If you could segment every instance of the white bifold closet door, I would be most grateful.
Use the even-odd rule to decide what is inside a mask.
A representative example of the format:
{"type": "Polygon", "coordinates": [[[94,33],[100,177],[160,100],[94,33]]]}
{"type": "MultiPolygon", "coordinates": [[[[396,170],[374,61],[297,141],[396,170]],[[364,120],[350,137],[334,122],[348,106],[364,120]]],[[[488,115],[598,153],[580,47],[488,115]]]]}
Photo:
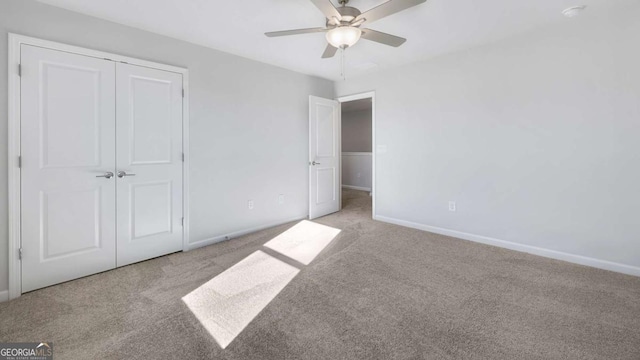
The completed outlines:
{"type": "Polygon", "coordinates": [[[175,73],[27,45],[21,45],[21,170],[22,292],[28,291],[107,270],[120,266],[182,250],[182,74],[175,73]]]}
{"type": "Polygon", "coordinates": [[[121,266],[147,259],[182,250],[182,152],[182,74],[118,63],[117,68],[116,94],[117,100],[116,147],[118,171],[117,190],[117,265],[121,266]]]}

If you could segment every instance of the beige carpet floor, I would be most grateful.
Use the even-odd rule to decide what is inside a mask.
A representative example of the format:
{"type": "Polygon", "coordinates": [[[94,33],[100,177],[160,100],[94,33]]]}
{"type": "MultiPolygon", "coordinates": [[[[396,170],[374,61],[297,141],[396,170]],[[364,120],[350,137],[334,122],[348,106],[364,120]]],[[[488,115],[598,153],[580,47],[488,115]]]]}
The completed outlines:
{"type": "Polygon", "coordinates": [[[283,236],[263,246],[298,223],[287,224],[186,253],[178,253],[28,293],[16,300],[0,304],[0,341],[53,341],[56,359],[510,359],[640,359],[640,278],[594,269],[374,221],[370,220],[371,198],[364,192],[344,191],[344,210],[315,221],[341,231],[322,249],[306,249],[286,243],[296,236],[283,236]],[[312,261],[308,251],[321,251],[312,261]],[[240,301],[228,301],[236,295],[240,301]]]}

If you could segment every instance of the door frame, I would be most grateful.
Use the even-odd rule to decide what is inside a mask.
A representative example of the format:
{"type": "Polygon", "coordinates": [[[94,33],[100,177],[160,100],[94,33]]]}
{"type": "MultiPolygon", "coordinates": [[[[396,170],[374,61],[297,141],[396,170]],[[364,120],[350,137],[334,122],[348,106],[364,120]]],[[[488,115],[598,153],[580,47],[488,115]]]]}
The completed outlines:
{"type": "Polygon", "coordinates": [[[17,34],[9,33],[8,38],[8,206],[8,221],[9,239],[8,243],[9,299],[13,299],[21,296],[21,261],[19,257],[19,251],[21,243],[21,173],[19,161],[21,141],[20,126],[20,100],[21,86],[19,68],[21,61],[21,45],[29,45],[86,56],[177,73],[182,74],[184,96],[183,97],[182,127],[183,137],[183,197],[183,251],[187,251],[189,242],[189,124],[189,74],[188,69],[129,57],[65,44],[17,34]]]}
{"type": "MultiPolygon", "coordinates": [[[[375,91],[369,91],[367,92],[359,93],[338,97],[335,99],[340,102],[340,103],[371,98],[372,102],[372,153],[372,185],[371,189],[372,205],[372,219],[376,219],[376,135],[376,110],[375,91]]],[[[342,143],[342,134],[340,131],[340,143],[342,143]]],[[[341,197],[342,199],[342,185],[340,188],[341,197]]]]}

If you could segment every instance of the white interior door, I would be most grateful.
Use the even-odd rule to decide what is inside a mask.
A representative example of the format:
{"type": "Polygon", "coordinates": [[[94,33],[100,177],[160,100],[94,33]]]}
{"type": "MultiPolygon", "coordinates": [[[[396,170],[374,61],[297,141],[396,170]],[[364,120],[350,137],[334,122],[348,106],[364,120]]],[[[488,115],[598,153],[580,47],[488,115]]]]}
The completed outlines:
{"type": "Polygon", "coordinates": [[[340,152],[341,113],[339,101],[310,96],[309,101],[309,192],[310,199],[309,204],[309,217],[312,219],[339,211],[341,207],[341,198],[340,185],[341,181],[340,152]]]}
{"type": "Polygon", "coordinates": [[[117,265],[120,266],[182,250],[183,231],[182,226],[182,152],[182,74],[119,63],[117,63],[117,123],[117,265]]]}
{"type": "Polygon", "coordinates": [[[98,177],[115,169],[115,62],[32,46],[21,45],[22,74],[21,79],[21,182],[22,271],[22,292],[28,291],[114,268],[116,264],[115,201],[116,177],[98,177]]]}

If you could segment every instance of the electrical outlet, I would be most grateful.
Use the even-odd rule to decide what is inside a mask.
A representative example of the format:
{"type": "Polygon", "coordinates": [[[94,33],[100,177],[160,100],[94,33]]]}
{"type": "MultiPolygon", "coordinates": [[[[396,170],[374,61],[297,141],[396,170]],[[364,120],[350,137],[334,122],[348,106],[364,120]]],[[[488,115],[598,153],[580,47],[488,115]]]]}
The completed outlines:
{"type": "Polygon", "coordinates": [[[249,210],[253,210],[254,208],[254,201],[252,200],[248,200],[248,208],[249,210]]]}
{"type": "Polygon", "coordinates": [[[278,197],[278,204],[280,205],[284,204],[285,200],[285,198],[284,194],[280,194],[278,197]]]}
{"type": "Polygon", "coordinates": [[[454,201],[449,201],[448,207],[449,209],[449,211],[454,212],[456,211],[456,202],[454,201]]]}
{"type": "Polygon", "coordinates": [[[360,178],[361,176],[361,172],[358,172],[357,174],[357,178],[360,178]]]}

